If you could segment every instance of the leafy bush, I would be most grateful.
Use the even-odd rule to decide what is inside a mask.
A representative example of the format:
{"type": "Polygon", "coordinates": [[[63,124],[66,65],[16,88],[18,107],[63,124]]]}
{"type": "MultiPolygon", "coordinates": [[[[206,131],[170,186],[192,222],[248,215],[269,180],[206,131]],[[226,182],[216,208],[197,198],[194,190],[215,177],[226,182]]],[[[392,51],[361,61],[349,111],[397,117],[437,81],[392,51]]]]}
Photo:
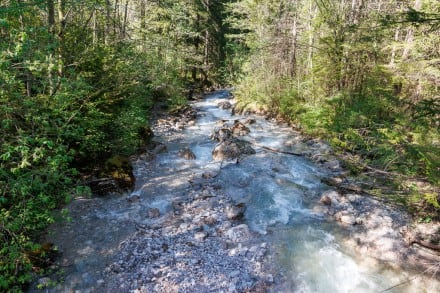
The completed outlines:
{"type": "MultiPolygon", "coordinates": [[[[44,54],[33,54],[34,60],[26,61],[27,67],[16,69],[10,65],[23,57],[25,46],[17,46],[16,51],[0,55],[0,124],[2,136],[0,138],[0,291],[18,291],[30,280],[32,267],[38,266],[27,255],[38,248],[38,239],[40,234],[47,226],[55,221],[54,210],[60,208],[75,196],[88,194],[88,190],[81,185],[76,167],[119,153],[132,154],[142,143],[142,131],[147,126],[152,99],[145,61],[145,56],[128,47],[123,50],[97,48],[88,51],[88,55],[74,68],[66,69],[65,74],[57,79],[57,89],[49,93],[49,86],[44,80],[52,63],[44,54]],[[31,93],[23,80],[24,74],[31,74],[34,79],[31,93]]],[[[33,44],[32,40],[23,35],[21,39],[24,44],[33,44]]]]}

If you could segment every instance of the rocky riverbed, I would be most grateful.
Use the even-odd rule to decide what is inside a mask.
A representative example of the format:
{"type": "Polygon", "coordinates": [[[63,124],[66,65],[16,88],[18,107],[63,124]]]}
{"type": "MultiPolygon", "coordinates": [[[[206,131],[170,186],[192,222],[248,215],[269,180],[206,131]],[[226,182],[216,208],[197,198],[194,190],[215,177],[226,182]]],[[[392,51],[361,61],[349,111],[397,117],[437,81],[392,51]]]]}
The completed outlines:
{"type": "MultiPolygon", "coordinates": [[[[389,207],[379,200],[365,195],[355,180],[347,177],[348,173],[328,145],[321,141],[307,139],[287,125],[276,125],[276,121],[266,122],[261,118],[241,116],[224,119],[223,114],[232,108],[233,101],[221,95],[221,101],[208,107],[213,114],[186,107],[170,115],[158,117],[152,127],[155,137],[143,154],[132,158],[133,171],[136,179],[135,191],[123,195],[110,193],[107,197],[80,198],[69,204],[71,222],[54,225],[46,238],[57,246],[61,254],[53,268],[58,272],[38,279],[30,291],[36,291],[38,286],[48,292],[325,292],[330,288],[338,292],[375,292],[399,285],[388,292],[436,292],[440,289],[436,275],[440,260],[437,254],[415,244],[410,247],[403,237],[402,230],[411,223],[410,217],[396,207],[389,207]],[[340,272],[340,267],[324,268],[310,263],[315,260],[326,266],[338,265],[354,268],[340,276],[326,270],[340,272]],[[357,263],[368,262],[367,267],[381,267],[364,274],[357,263]],[[339,232],[335,237],[318,227],[328,225],[339,232]],[[271,125],[275,128],[267,133],[265,129],[271,125]],[[302,234],[310,234],[307,239],[300,238],[302,234]],[[385,280],[376,280],[382,274],[385,280]],[[274,143],[281,137],[282,143],[274,143]],[[311,274],[306,270],[318,270],[311,274]],[[354,280],[359,274],[362,280],[354,280]]],[[[417,226],[427,240],[433,240],[439,232],[436,226],[417,226]]]]}

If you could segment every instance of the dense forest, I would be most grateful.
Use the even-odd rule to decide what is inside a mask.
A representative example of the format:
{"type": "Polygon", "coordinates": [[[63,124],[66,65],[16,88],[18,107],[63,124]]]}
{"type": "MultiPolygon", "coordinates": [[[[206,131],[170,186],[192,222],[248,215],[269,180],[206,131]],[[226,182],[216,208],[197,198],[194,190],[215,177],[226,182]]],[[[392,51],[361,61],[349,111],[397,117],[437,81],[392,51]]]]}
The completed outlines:
{"type": "Polygon", "coordinates": [[[148,138],[148,124],[152,113],[159,108],[173,109],[185,104],[189,98],[208,89],[232,85],[238,102],[236,111],[254,111],[288,121],[307,135],[327,139],[339,153],[353,173],[382,179],[386,187],[369,190],[373,195],[389,197],[402,204],[424,221],[436,219],[439,210],[438,193],[440,169],[440,3],[436,0],[226,0],[222,1],[202,0],[1,0],[0,9],[0,290],[19,291],[31,278],[36,261],[44,257],[37,237],[50,224],[59,219],[63,206],[76,196],[90,194],[90,189],[82,184],[83,173],[95,162],[101,162],[113,156],[134,154],[148,138]]]}

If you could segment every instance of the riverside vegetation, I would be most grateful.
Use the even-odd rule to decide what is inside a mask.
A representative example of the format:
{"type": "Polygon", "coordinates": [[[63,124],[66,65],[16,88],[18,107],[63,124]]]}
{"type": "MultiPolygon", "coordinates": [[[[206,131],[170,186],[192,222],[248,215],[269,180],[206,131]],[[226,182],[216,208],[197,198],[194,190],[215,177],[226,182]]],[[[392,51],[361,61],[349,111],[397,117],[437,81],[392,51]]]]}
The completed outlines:
{"type": "Polygon", "coordinates": [[[236,111],[258,111],[287,120],[309,135],[326,138],[338,150],[354,173],[378,178],[368,192],[404,205],[421,221],[438,220],[438,190],[440,174],[439,128],[440,44],[440,4],[435,0],[407,0],[395,1],[357,0],[350,1],[332,0],[240,0],[205,1],[193,0],[166,1],[126,0],[73,1],[61,0],[7,0],[0,3],[0,290],[21,291],[35,272],[43,270],[51,251],[50,245],[40,243],[39,236],[49,224],[68,216],[62,212],[63,205],[76,196],[92,194],[84,181],[97,172],[95,167],[113,157],[133,154],[149,138],[148,123],[150,115],[159,108],[174,109],[186,103],[186,99],[205,89],[222,85],[234,85],[238,104],[236,111]]]}

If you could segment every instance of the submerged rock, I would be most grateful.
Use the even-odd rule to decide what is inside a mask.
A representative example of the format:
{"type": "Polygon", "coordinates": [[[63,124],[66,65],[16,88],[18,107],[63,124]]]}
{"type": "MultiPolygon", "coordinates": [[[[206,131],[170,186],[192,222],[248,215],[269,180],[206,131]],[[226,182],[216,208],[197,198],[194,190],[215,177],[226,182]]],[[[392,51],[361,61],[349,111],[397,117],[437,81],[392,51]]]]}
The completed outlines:
{"type": "Polygon", "coordinates": [[[158,155],[158,154],[167,152],[167,148],[166,145],[165,145],[161,143],[156,142],[154,147],[151,152],[154,155],[158,155]]]}
{"type": "Polygon", "coordinates": [[[157,208],[149,208],[147,211],[147,217],[150,218],[156,218],[160,217],[160,210],[157,208]]]}
{"type": "Polygon", "coordinates": [[[180,150],[178,154],[179,156],[179,157],[183,158],[187,160],[195,160],[196,158],[195,154],[188,148],[183,148],[185,149],[180,150]]]}

